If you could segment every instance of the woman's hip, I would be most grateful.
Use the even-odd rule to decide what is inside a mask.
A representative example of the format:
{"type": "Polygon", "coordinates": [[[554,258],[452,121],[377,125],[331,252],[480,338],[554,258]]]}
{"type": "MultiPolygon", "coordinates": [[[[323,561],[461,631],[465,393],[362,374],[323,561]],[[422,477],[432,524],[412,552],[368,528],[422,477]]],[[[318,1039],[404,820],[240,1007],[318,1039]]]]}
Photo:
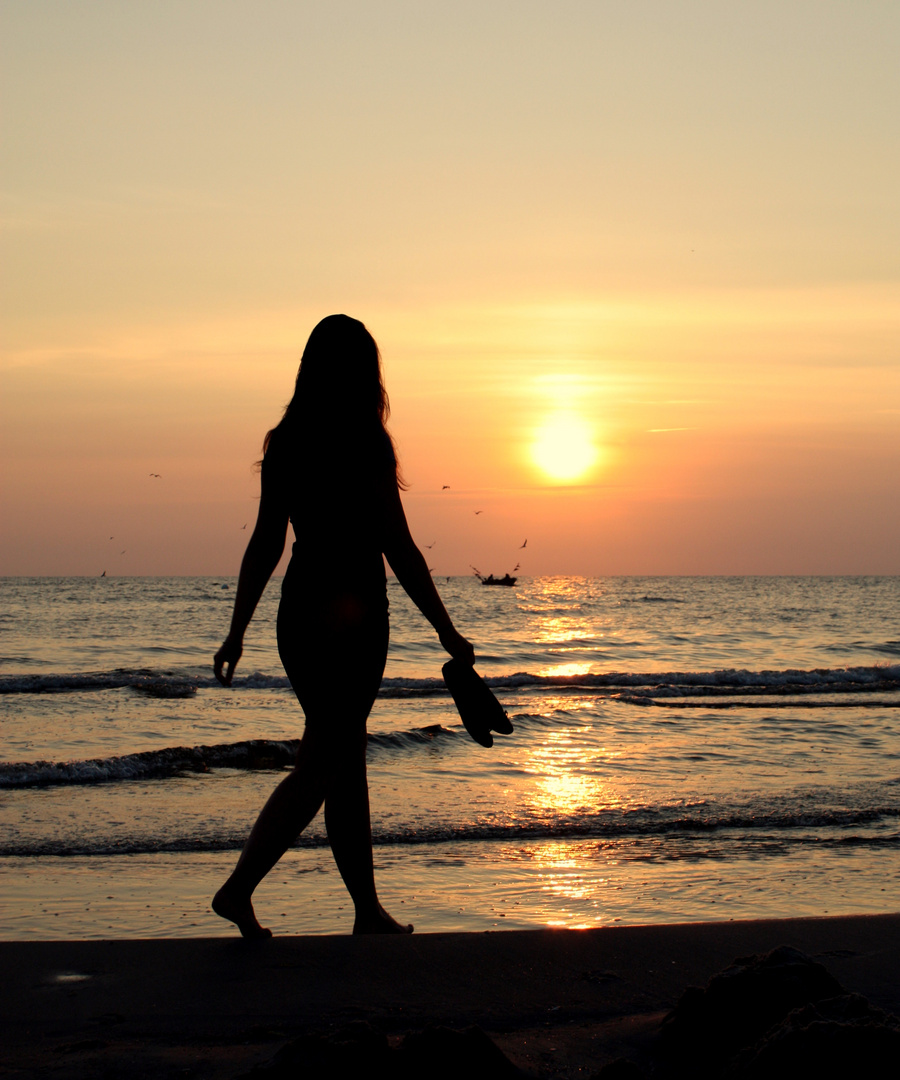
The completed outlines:
{"type": "Polygon", "coordinates": [[[283,597],[278,611],[277,638],[280,657],[293,688],[306,712],[338,700],[355,711],[370,709],[380,686],[386,660],[389,636],[388,614],[385,606],[341,602],[324,605],[298,604],[283,597]]]}

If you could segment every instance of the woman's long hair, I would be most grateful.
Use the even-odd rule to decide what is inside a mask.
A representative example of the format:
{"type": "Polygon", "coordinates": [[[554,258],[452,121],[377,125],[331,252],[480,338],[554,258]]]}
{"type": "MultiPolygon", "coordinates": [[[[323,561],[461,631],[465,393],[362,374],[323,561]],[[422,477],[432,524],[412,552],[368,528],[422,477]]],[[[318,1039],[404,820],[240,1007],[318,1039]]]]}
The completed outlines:
{"type": "Polygon", "coordinates": [[[375,450],[381,445],[389,449],[395,473],[400,478],[396,455],[386,422],[390,414],[389,399],[384,385],[380,352],[374,339],[362,322],[342,313],[323,318],[312,331],[301,358],[293,396],[287,405],[280,423],[266,434],[263,445],[264,456],[274,436],[284,436],[289,443],[315,446],[331,455],[350,456],[375,450]]]}

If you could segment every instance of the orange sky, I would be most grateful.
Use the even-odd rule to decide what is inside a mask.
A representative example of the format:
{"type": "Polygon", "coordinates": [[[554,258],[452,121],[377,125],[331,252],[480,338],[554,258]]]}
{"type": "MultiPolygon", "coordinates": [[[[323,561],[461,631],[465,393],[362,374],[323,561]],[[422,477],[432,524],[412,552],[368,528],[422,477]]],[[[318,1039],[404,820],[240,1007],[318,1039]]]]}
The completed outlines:
{"type": "Polygon", "coordinates": [[[900,233],[896,51],[900,13],[894,4],[526,3],[221,3],[2,5],[2,308],[3,512],[0,574],[234,573],[253,518],[260,440],[289,396],[306,334],[322,315],[341,310],[365,320],[381,345],[405,475],[407,514],[437,573],[505,572],[521,561],[523,573],[900,573],[900,233]]]}

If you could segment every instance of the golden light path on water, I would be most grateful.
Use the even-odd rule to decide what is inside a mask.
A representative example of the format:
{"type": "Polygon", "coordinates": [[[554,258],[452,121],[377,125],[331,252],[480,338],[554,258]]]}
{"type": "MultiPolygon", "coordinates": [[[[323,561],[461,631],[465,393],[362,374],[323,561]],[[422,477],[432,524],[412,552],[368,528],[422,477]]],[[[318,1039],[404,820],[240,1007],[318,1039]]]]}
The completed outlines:
{"type": "MultiPolygon", "coordinates": [[[[551,812],[554,816],[571,817],[598,811],[624,808],[626,801],[615,784],[598,772],[599,763],[612,763],[620,754],[603,746],[592,748],[589,761],[585,755],[585,740],[594,726],[590,724],[579,724],[548,731],[542,743],[531,749],[520,765],[538,781],[530,792],[532,810],[551,812]]],[[[586,909],[594,906],[598,888],[605,882],[585,872],[584,862],[568,839],[537,844],[533,853],[540,889],[552,901],[551,906],[559,915],[546,919],[546,925],[582,928],[596,925],[596,913],[586,917],[586,909]],[[560,902],[568,909],[559,914],[560,902]]],[[[546,715],[558,714],[561,709],[574,712],[591,707],[586,703],[561,696],[544,702],[546,715]]],[[[560,674],[583,674],[589,665],[561,665],[553,670],[560,674]]]]}
{"type": "MultiPolygon", "coordinates": [[[[540,744],[533,748],[521,765],[538,779],[530,794],[534,809],[568,817],[600,810],[624,808],[627,801],[614,783],[599,771],[600,762],[611,764],[621,754],[602,746],[586,750],[594,724],[586,723],[549,730],[540,744]]],[[[594,909],[598,892],[607,882],[585,872],[584,859],[570,840],[561,839],[536,845],[533,852],[540,887],[556,914],[545,918],[545,925],[578,929],[597,925],[597,913],[594,909]]],[[[571,583],[552,582],[541,598],[555,607],[557,613],[541,614],[536,621],[535,639],[564,655],[568,646],[588,637],[596,637],[597,631],[579,611],[571,583]]],[[[591,710],[595,705],[563,694],[542,700],[543,712],[547,716],[591,710]]],[[[589,661],[562,662],[541,667],[540,674],[546,676],[575,676],[589,673],[593,666],[589,661]]]]}
{"type": "Polygon", "coordinates": [[[575,618],[571,616],[562,616],[543,619],[536,635],[536,640],[542,644],[553,645],[562,645],[582,639],[592,633],[587,620],[575,618]]]}
{"type": "MultiPolygon", "coordinates": [[[[575,602],[572,582],[554,582],[543,591],[542,602],[552,605],[555,613],[537,613],[533,631],[535,641],[552,647],[547,651],[565,653],[568,645],[589,639],[593,641],[602,634],[581,611],[579,603],[575,602]]],[[[585,674],[590,668],[590,663],[565,671],[561,670],[561,665],[544,666],[540,674],[585,674]]]]}
{"type": "Polygon", "coordinates": [[[596,918],[580,919],[576,911],[595,898],[599,887],[607,884],[607,879],[594,876],[589,879],[584,872],[583,862],[573,856],[572,844],[563,842],[550,842],[541,846],[537,855],[541,891],[557,901],[561,900],[571,904],[576,910],[553,918],[546,918],[545,926],[571,929],[586,929],[596,926],[596,918]]]}
{"type": "Polygon", "coordinates": [[[594,665],[589,662],[568,662],[541,667],[539,674],[543,676],[563,677],[589,674],[594,665]]]}

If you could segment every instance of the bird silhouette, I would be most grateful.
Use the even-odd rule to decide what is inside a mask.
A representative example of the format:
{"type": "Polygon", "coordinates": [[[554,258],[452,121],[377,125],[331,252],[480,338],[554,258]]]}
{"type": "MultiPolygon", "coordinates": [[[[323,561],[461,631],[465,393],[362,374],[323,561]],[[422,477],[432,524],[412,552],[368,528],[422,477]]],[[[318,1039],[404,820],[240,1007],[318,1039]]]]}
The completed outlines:
{"type": "Polygon", "coordinates": [[[161,474],[151,472],[148,476],[155,478],[161,478],[161,474]]]}
{"type": "Polygon", "coordinates": [[[474,511],[474,514],[477,516],[484,512],[481,510],[477,510],[479,511],[474,511]]]}
{"type": "Polygon", "coordinates": [[[423,545],[428,549],[432,549],[435,546],[436,542],[436,540],[432,542],[432,544],[427,545],[423,545]]]}
{"type": "Polygon", "coordinates": [[[520,547],[520,549],[524,549],[527,545],[527,538],[520,547]]]}
{"type": "Polygon", "coordinates": [[[448,490],[450,489],[450,485],[446,485],[446,484],[442,486],[442,491],[444,490],[448,490]]]}
{"type": "Polygon", "coordinates": [[[247,523],[246,523],[242,526],[242,530],[246,530],[247,526],[247,523]]]}

